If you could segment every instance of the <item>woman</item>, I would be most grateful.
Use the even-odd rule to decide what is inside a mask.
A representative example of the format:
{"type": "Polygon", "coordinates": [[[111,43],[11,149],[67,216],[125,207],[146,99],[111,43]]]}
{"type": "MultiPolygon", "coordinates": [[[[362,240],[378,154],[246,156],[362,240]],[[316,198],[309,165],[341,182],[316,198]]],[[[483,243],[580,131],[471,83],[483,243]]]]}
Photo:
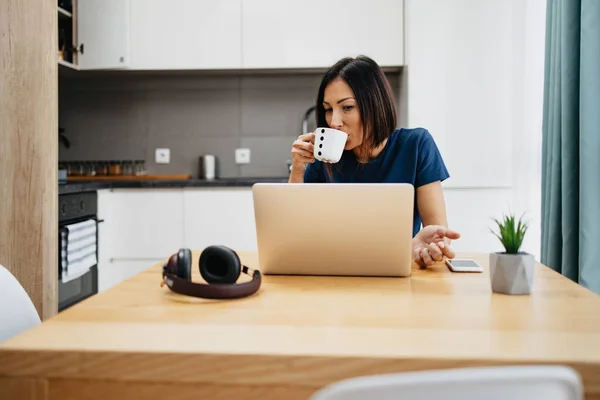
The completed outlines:
{"type": "Polygon", "coordinates": [[[454,258],[449,240],[458,238],[459,234],[447,228],[447,219],[441,182],[450,176],[431,134],[425,129],[396,129],[397,119],[391,87],[383,72],[376,62],[365,56],[354,58],[342,58],[324,74],[318,93],[316,108],[317,126],[334,128],[346,132],[348,137],[342,157],[336,165],[326,164],[313,158],[314,133],[302,134],[292,145],[292,168],[289,179],[289,183],[311,183],[315,182],[340,183],[411,183],[415,188],[415,200],[413,234],[413,257],[420,266],[430,265],[447,257],[454,258]]]}

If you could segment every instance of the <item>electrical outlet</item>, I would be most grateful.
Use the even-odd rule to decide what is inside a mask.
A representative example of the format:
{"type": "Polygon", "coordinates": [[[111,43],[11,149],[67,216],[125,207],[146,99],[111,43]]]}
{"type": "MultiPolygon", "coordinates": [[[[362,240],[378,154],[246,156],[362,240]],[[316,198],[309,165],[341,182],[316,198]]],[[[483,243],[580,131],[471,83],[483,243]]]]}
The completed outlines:
{"type": "Polygon", "coordinates": [[[250,162],[250,149],[244,148],[240,148],[235,150],[235,159],[237,164],[249,164],[250,162]]]}
{"type": "Polygon", "coordinates": [[[170,162],[170,149],[166,148],[157,148],[155,152],[155,162],[158,164],[169,164],[170,162]]]}

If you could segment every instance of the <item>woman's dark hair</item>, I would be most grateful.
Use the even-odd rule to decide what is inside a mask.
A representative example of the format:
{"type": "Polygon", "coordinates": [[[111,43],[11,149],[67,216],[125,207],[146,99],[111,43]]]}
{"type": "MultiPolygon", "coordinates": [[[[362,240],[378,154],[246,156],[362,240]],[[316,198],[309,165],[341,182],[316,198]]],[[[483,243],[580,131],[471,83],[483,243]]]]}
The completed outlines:
{"type": "Polygon", "coordinates": [[[369,57],[362,55],[355,58],[347,57],[336,62],[323,76],[318,93],[316,107],[316,122],[318,127],[327,125],[323,103],[325,88],[338,77],[343,79],[353,91],[357,102],[364,131],[363,144],[361,150],[360,161],[367,161],[372,149],[378,146],[396,129],[397,117],[391,87],[383,71],[377,63],[369,57]]]}

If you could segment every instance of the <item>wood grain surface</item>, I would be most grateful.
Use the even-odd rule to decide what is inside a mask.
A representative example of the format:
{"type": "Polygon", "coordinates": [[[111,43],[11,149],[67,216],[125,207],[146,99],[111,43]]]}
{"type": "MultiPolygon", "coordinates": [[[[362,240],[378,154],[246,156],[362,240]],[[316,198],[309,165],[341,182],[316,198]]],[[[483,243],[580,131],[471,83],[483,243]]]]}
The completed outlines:
{"type": "MultiPolygon", "coordinates": [[[[600,297],[542,265],[536,266],[534,290],[530,296],[511,296],[490,293],[487,255],[461,254],[475,259],[484,266],[485,273],[452,273],[441,262],[426,270],[414,269],[411,278],[315,277],[307,276],[265,276],[262,290],[250,298],[234,300],[207,300],[184,297],[160,286],[160,265],[155,265],[115,287],[75,306],[0,346],[0,378],[35,379],[48,386],[47,399],[74,398],[81,390],[85,399],[165,398],[176,391],[179,398],[271,398],[304,399],[326,384],[349,377],[382,373],[490,365],[555,364],[571,365],[581,374],[588,399],[600,399],[600,297]]],[[[243,262],[253,268],[260,267],[255,253],[239,252],[243,262]]],[[[199,252],[194,252],[193,280],[201,282],[197,266],[199,252]]]]}
{"type": "Polygon", "coordinates": [[[58,163],[58,77],[57,4],[55,0],[0,0],[0,263],[13,273],[28,293],[43,320],[57,313],[58,304],[57,287],[58,261],[58,211],[57,207],[58,193],[57,167],[58,163]]]}

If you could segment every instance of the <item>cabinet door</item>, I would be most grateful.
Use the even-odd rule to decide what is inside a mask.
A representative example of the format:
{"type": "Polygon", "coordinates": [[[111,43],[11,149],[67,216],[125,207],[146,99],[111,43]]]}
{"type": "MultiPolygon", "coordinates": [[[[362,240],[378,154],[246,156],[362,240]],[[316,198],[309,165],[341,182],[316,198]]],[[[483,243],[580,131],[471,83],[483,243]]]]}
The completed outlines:
{"type": "Polygon", "coordinates": [[[202,188],[184,190],[184,226],[185,246],[195,250],[201,250],[210,245],[225,245],[237,251],[257,251],[253,201],[251,188],[202,188]]]}
{"type": "Polygon", "coordinates": [[[182,247],[183,239],[183,222],[182,189],[163,189],[154,188],[150,189],[124,189],[114,190],[111,201],[112,223],[109,259],[148,260],[165,259],[182,247]]]}
{"type": "Polygon", "coordinates": [[[113,268],[110,260],[113,253],[113,244],[114,232],[118,225],[115,216],[113,193],[107,189],[102,189],[97,191],[98,205],[98,209],[97,216],[99,220],[103,220],[103,222],[98,224],[98,290],[101,292],[113,286],[122,280],[120,271],[113,268]]]}
{"type": "Polygon", "coordinates": [[[120,265],[115,263],[111,261],[106,261],[100,262],[99,260],[98,265],[98,292],[100,293],[107,290],[120,283],[124,280],[123,269],[120,265]]]}
{"type": "Polygon", "coordinates": [[[77,25],[78,47],[83,45],[83,51],[78,54],[79,69],[119,69],[127,67],[129,60],[129,11],[130,7],[129,0],[79,0],[77,4],[77,25]]]}
{"type": "Polygon", "coordinates": [[[212,0],[172,0],[168,2],[160,0],[131,0],[131,69],[225,69],[241,67],[241,0],[216,1],[212,0]]]}
{"type": "Polygon", "coordinates": [[[328,67],[343,57],[364,54],[372,58],[382,66],[398,66],[403,64],[403,0],[315,0],[293,1],[269,0],[243,0],[243,43],[242,60],[244,68],[317,68],[328,67]]]}
{"type": "MultiPolygon", "coordinates": [[[[161,261],[161,259],[137,260],[127,260],[113,259],[101,265],[99,263],[98,278],[98,291],[101,292],[105,291],[111,288],[152,267],[161,261]]],[[[156,275],[160,281],[160,271],[156,275]]]]}

